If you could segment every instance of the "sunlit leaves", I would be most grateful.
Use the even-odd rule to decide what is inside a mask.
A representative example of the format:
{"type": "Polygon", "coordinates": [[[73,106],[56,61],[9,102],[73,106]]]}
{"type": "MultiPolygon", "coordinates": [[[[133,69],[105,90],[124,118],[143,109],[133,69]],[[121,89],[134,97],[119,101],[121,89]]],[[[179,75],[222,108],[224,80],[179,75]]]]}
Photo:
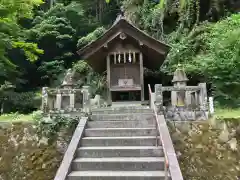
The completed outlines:
{"type": "MultiPolygon", "coordinates": [[[[32,12],[35,6],[37,6],[44,2],[41,0],[0,0],[0,64],[5,66],[4,67],[4,71],[6,71],[6,74],[12,70],[15,71],[15,67],[14,64],[11,59],[9,59],[8,55],[8,51],[9,51],[14,48],[17,48],[23,51],[28,59],[32,61],[36,60],[38,55],[42,53],[42,51],[38,48],[36,44],[31,43],[27,43],[24,41],[26,36],[26,31],[18,24],[20,19],[24,17],[24,18],[28,18],[32,17],[33,13],[32,12]]],[[[0,76],[1,78],[1,73],[0,76]]]]}
{"type": "Polygon", "coordinates": [[[41,54],[45,53],[44,52],[43,50],[39,49],[38,48],[37,44],[32,43],[28,43],[21,41],[17,41],[19,42],[13,42],[13,44],[12,44],[14,48],[19,48],[23,50],[28,60],[32,61],[36,61],[38,59],[38,55],[41,54]]]}
{"type": "Polygon", "coordinates": [[[80,48],[86,45],[91,42],[92,42],[102,35],[105,31],[106,31],[104,27],[100,27],[98,28],[94,31],[90,33],[86,36],[79,39],[78,42],[77,47],[80,48]]]}
{"type": "Polygon", "coordinates": [[[166,62],[168,70],[173,70],[175,65],[179,63],[184,64],[185,68],[189,75],[203,77],[208,83],[212,85],[213,94],[218,101],[222,104],[234,106],[239,106],[240,102],[240,60],[240,15],[238,14],[216,23],[206,23],[193,29],[190,33],[182,34],[176,33],[172,35],[171,43],[172,49],[169,54],[166,62]]]}

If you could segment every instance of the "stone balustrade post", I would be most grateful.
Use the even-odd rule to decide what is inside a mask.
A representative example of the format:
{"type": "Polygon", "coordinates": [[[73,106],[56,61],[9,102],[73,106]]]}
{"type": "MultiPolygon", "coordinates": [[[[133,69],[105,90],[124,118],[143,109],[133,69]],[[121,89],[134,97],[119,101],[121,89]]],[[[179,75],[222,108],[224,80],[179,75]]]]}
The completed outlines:
{"type": "Polygon", "coordinates": [[[199,94],[197,90],[194,94],[195,96],[195,104],[198,108],[199,106],[199,94]]]}
{"type": "Polygon", "coordinates": [[[177,91],[171,91],[171,105],[172,107],[176,107],[177,105],[177,91]]]}
{"type": "Polygon", "coordinates": [[[70,109],[73,110],[74,110],[75,106],[75,93],[73,89],[69,95],[70,99],[70,109]]]}
{"type": "Polygon", "coordinates": [[[90,95],[90,86],[84,86],[82,87],[83,99],[83,111],[87,113],[89,113],[91,110],[90,95]]]}
{"type": "Polygon", "coordinates": [[[155,104],[157,108],[157,112],[161,112],[159,111],[163,110],[163,97],[162,84],[156,84],[155,87],[155,104]]]}
{"type": "Polygon", "coordinates": [[[200,96],[199,98],[200,102],[200,106],[201,110],[207,111],[208,107],[206,106],[208,106],[207,95],[207,90],[206,83],[199,83],[200,91],[199,97],[200,96]]]}
{"type": "Polygon", "coordinates": [[[56,99],[55,107],[57,110],[61,110],[62,102],[62,95],[60,91],[61,90],[57,90],[56,99]]]}
{"type": "Polygon", "coordinates": [[[48,87],[43,87],[42,90],[42,109],[43,113],[47,113],[48,111],[48,91],[47,93],[48,87]]]}
{"type": "Polygon", "coordinates": [[[191,105],[192,103],[191,101],[192,97],[191,99],[192,93],[192,91],[186,91],[185,94],[185,104],[187,107],[191,105]]]}

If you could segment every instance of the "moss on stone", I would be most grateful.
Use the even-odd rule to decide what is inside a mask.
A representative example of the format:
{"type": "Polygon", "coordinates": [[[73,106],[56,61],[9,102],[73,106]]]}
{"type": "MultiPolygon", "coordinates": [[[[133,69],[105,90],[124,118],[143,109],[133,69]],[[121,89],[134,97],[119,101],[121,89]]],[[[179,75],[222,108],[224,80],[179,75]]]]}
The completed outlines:
{"type": "MultiPolygon", "coordinates": [[[[239,128],[240,120],[238,122],[230,122],[226,120],[228,134],[226,135],[228,139],[226,142],[221,142],[219,138],[221,133],[222,133],[223,129],[216,128],[210,125],[209,121],[191,123],[191,125],[188,132],[181,129],[187,124],[176,125],[176,129],[174,126],[170,125],[171,132],[176,151],[179,156],[179,162],[183,173],[184,179],[195,180],[237,180],[240,175],[240,137],[235,131],[239,128]],[[230,145],[231,139],[236,139],[237,143],[236,150],[231,149],[230,145]]],[[[221,121],[225,123],[225,120],[221,121]]]]}
{"type": "Polygon", "coordinates": [[[67,144],[69,142],[72,132],[67,130],[63,133],[58,133],[61,134],[55,140],[51,141],[51,144],[40,144],[34,128],[31,123],[15,123],[10,126],[0,128],[0,166],[0,179],[7,180],[17,180],[21,179],[28,180],[52,180],[59,166],[63,156],[63,152],[58,146],[59,143],[63,143],[67,144]]]}

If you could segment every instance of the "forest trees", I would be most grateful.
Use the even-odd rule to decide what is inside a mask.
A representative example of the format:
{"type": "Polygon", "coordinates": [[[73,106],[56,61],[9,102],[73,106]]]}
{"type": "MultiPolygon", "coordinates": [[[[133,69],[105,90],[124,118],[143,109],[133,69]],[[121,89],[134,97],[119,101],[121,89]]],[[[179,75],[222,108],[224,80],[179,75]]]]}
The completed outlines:
{"type": "Polygon", "coordinates": [[[0,0],[1,7],[0,8],[0,67],[1,71],[0,74],[0,96],[1,112],[3,112],[4,102],[10,100],[9,95],[13,88],[15,88],[17,84],[23,82],[21,78],[18,78],[21,73],[17,66],[19,62],[18,59],[11,58],[16,54],[22,56],[26,59],[31,61],[35,61],[38,59],[38,55],[44,52],[40,49],[39,49],[36,43],[27,41],[27,34],[25,29],[20,25],[19,21],[24,18],[31,18],[33,15],[33,9],[37,6],[42,4],[42,0],[16,0],[12,1],[0,0]]]}
{"type": "Polygon", "coordinates": [[[188,74],[197,77],[202,77],[202,80],[207,81],[211,85],[213,94],[215,98],[221,105],[225,105],[238,107],[240,104],[240,98],[239,94],[240,88],[240,30],[240,14],[234,15],[216,23],[204,23],[194,28],[191,32],[180,35],[175,32],[171,34],[171,38],[168,42],[172,45],[172,49],[163,67],[166,72],[172,72],[178,63],[183,64],[188,72],[188,74]]]}
{"type": "Polygon", "coordinates": [[[12,1],[0,0],[1,7],[0,8],[0,25],[1,23],[0,30],[0,67],[2,70],[0,74],[0,83],[4,83],[5,80],[8,80],[8,72],[15,71],[15,64],[11,60],[8,55],[8,53],[11,49],[16,48],[24,52],[26,58],[32,61],[37,60],[39,54],[41,54],[44,52],[38,48],[36,44],[30,42],[26,42],[26,34],[24,29],[19,25],[18,21],[22,18],[28,18],[32,17],[33,10],[34,6],[39,6],[42,2],[41,0],[18,0],[12,1]]]}
{"type": "MultiPolygon", "coordinates": [[[[213,0],[107,0],[42,0],[46,3],[42,4],[41,0],[16,0],[12,1],[0,0],[1,5],[0,10],[1,23],[0,30],[0,82],[1,86],[0,95],[0,104],[4,101],[11,101],[12,107],[20,106],[15,100],[24,98],[29,100],[27,104],[32,104],[31,100],[34,96],[35,92],[40,92],[41,86],[55,86],[59,85],[63,72],[74,65],[79,68],[79,58],[76,52],[79,49],[100,36],[111,26],[120,10],[120,5],[124,7],[126,18],[140,28],[152,36],[166,43],[170,44],[172,48],[166,60],[164,66],[158,70],[167,74],[171,74],[177,64],[182,63],[187,70],[191,82],[206,81],[211,85],[210,90],[216,98],[222,104],[239,105],[239,96],[237,92],[239,91],[239,64],[237,60],[239,53],[239,15],[232,16],[224,20],[220,19],[229,16],[237,9],[234,0],[223,0],[219,1],[213,0]],[[228,92],[229,87],[235,90],[228,92]],[[11,92],[14,87],[16,92],[11,92]]],[[[98,82],[95,74],[93,82],[98,82]]],[[[91,74],[86,77],[93,77],[91,74]]]]}

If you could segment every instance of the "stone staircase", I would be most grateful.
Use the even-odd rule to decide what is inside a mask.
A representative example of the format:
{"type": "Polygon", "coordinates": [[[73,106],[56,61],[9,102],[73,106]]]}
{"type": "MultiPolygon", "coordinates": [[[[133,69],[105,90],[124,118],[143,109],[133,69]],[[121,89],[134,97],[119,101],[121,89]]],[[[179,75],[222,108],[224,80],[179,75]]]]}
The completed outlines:
{"type": "Polygon", "coordinates": [[[111,108],[104,108],[93,110],[92,118],[87,123],[71,164],[70,170],[68,171],[67,180],[146,180],[166,180],[164,153],[160,142],[159,141],[154,114],[151,109],[141,107],[139,108],[119,108],[115,110],[111,108]]]}

